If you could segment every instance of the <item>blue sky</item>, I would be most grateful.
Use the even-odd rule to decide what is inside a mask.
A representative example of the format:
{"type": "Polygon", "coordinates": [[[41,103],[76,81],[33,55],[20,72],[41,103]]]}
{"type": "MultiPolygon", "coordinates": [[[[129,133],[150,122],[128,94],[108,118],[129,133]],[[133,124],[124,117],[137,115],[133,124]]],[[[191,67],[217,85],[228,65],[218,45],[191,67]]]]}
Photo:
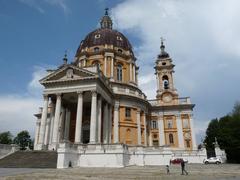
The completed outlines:
{"type": "Polygon", "coordinates": [[[196,106],[194,111],[195,125],[198,140],[200,140],[210,119],[223,116],[231,111],[234,103],[240,99],[240,74],[239,70],[240,64],[240,40],[239,36],[240,28],[240,13],[238,9],[240,2],[236,0],[199,0],[195,1],[187,0],[110,0],[22,0],[0,0],[0,80],[1,84],[0,93],[0,131],[10,130],[14,133],[27,128],[33,135],[35,122],[33,115],[42,104],[41,88],[38,81],[44,74],[46,68],[56,67],[61,64],[64,51],[68,51],[69,60],[72,61],[80,42],[88,33],[96,28],[101,17],[104,13],[104,8],[109,6],[111,16],[114,22],[114,27],[125,34],[133,45],[135,54],[138,59],[137,63],[140,67],[139,84],[150,100],[155,97],[156,85],[153,67],[160,47],[160,37],[164,37],[167,51],[171,56],[175,65],[175,85],[181,97],[190,96],[196,106]]]}

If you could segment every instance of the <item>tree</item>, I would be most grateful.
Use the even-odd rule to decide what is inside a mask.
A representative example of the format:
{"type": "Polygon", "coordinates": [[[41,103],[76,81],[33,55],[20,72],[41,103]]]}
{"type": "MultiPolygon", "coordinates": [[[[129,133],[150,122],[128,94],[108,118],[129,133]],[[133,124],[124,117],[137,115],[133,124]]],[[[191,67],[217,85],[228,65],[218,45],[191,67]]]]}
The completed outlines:
{"type": "Polygon", "coordinates": [[[21,150],[25,150],[26,148],[27,147],[32,143],[30,137],[29,132],[25,130],[26,131],[23,131],[19,132],[15,138],[14,139],[14,143],[19,145],[21,150]]]}
{"type": "Polygon", "coordinates": [[[11,133],[8,131],[6,132],[0,133],[0,144],[11,144],[12,142],[12,137],[13,137],[11,133]]]}
{"type": "Polygon", "coordinates": [[[239,163],[240,163],[240,111],[240,104],[239,102],[235,103],[235,104],[231,113],[227,115],[222,117],[218,120],[219,119],[215,119],[210,122],[206,131],[206,136],[204,141],[208,150],[213,150],[214,148],[215,136],[217,139],[221,149],[225,149],[227,156],[228,162],[239,163]]]}
{"type": "Polygon", "coordinates": [[[206,131],[206,136],[204,142],[206,144],[206,148],[212,150],[214,149],[214,145],[213,144],[215,141],[215,137],[218,138],[219,130],[219,123],[217,117],[216,119],[212,119],[210,122],[206,131]]]}

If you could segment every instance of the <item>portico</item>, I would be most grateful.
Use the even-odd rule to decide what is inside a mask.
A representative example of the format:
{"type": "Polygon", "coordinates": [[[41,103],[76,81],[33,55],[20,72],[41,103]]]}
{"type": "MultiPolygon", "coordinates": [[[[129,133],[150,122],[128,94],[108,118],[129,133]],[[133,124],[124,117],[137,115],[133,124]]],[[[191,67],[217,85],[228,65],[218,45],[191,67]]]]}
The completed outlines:
{"type": "MultiPolygon", "coordinates": [[[[104,143],[106,144],[111,143],[111,133],[113,122],[112,109],[114,109],[114,103],[111,90],[105,86],[103,86],[100,80],[102,74],[98,77],[87,82],[92,82],[92,86],[84,86],[83,80],[90,78],[88,77],[81,78],[81,83],[70,83],[67,81],[63,83],[57,80],[53,83],[59,83],[62,87],[58,89],[53,88],[48,78],[43,79],[43,82],[46,86],[44,94],[44,104],[41,118],[36,135],[36,149],[40,150],[44,149],[48,149],[50,150],[58,148],[58,144],[63,141],[69,141],[76,144],[84,144],[88,143],[93,144],[104,143]],[[49,108],[49,102],[53,105],[49,108]],[[53,113],[52,117],[47,115],[53,113]]],[[[70,67],[62,67],[67,72],[70,67]]],[[[114,142],[118,143],[118,139],[115,138],[114,142]]],[[[119,125],[115,124],[115,128],[117,129],[119,125]]],[[[106,78],[103,83],[108,83],[106,78]]]]}

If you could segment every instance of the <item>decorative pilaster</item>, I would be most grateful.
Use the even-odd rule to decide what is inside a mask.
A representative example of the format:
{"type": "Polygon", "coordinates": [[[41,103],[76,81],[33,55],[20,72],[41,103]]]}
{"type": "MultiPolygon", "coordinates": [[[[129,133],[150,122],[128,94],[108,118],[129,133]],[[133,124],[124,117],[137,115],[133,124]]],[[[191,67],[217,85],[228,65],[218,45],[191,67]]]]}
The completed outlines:
{"type": "Polygon", "coordinates": [[[136,79],[135,68],[135,63],[133,66],[133,81],[135,84],[136,80],[135,77],[136,79]]]}
{"type": "Polygon", "coordinates": [[[149,146],[153,146],[152,138],[151,125],[151,121],[149,121],[149,126],[148,124],[149,132],[149,146]]]}
{"type": "Polygon", "coordinates": [[[101,133],[102,121],[102,100],[101,95],[98,100],[98,124],[97,122],[98,126],[98,132],[97,130],[98,134],[98,137],[97,142],[100,143],[101,143],[101,139],[102,131],[101,133]]]}
{"type": "Polygon", "coordinates": [[[44,105],[41,118],[41,123],[40,127],[39,140],[38,144],[40,144],[39,150],[43,149],[45,135],[46,125],[48,110],[48,95],[44,95],[44,105]]]}
{"type": "Polygon", "coordinates": [[[130,65],[129,69],[130,71],[130,75],[129,78],[130,76],[130,81],[132,81],[132,64],[131,61],[129,67],[130,65]]]}
{"type": "Polygon", "coordinates": [[[195,134],[194,125],[193,115],[191,113],[190,115],[190,122],[191,132],[192,144],[192,148],[195,150],[197,150],[196,138],[195,134]]]}
{"type": "Polygon", "coordinates": [[[105,56],[104,59],[104,75],[107,76],[107,56],[105,56]]]}
{"type": "Polygon", "coordinates": [[[165,145],[165,140],[164,125],[164,120],[163,115],[160,115],[158,121],[159,136],[159,146],[161,146],[165,145]]]}
{"type": "Polygon", "coordinates": [[[104,114],[103,112],[104,116],[103,118],[104,118],[103,124],[104,122],[103,127],[103,141],[105,144],[108,143],[108,120],[109,116],[108,112],[109,114],[108,109],[108,105],[107,102],[104,106],[104,114]]]}
{"type": "Polygon", "coordinates": [[[90,128],[90,143],[94,143],[92,144],[96,143],[96,122],[97,116],[96,117],[97,112],[96,114],[97,102],[97,93],[96,91],[92,91],[91,109],[91,113],[90,128]]]}
{"type": "Polygon", "coordinates": [[[54,146],[55,151],[56,150],[58,141],[59,131],[59,123],[60,119],[61,107],[61,103],[62,99],[61,98],[61,94],[57,94],[56,108],[55,113],[54,123],[53,134],[53,138],[52,142],[54,146]]]}
{"type": "Polygon", "coordinates": [[[146,127],[147,129],[146,124],[146,115],[144,111],[143,115],[144,129],[144,145],[147,146],[147,130],[146,127]]]}
{"type": "Polygon", "coordinates": [[[177,120],[176,118],[177,124],[178,138],[179,148],[184,148],[184,144],[183,133],[182,123],[181,116],[182,115],[178,114],[176,116],[177,120]]]}
{"type": "Polygon", "coordinates": [[[113,73],[114,69],[114,59],[115,58],[111,57],[111,77],[113,80],[113,76],[114,72],[113,73]]]}
{"type": "Polygon", "coordinates": [[[114,143],[119,143],[119,102],[115,102],[114,109],[114,138],[113,136],[114,140],[114,143]]]}
{"type": "Polygon", "coordinates": [[[110,103],[109,108],[109,123],[108,132],[109,138],[108,139],[108,143],[112,143],[112,137],[111,139],[112,131],[112,106],[110,103]]]}
{"type": "Polygon", "coordinates": [[[76,92],[78,93],[78,97],[77,112],[76,122],[75,135],[75,143],[81,143],[82,141],[82,113],[83,109],[82,111],[83,107],[83,92],[79,91],[81,92],[76,92]]]}
{"type": "Polygon", "coordinates": [[[140,110],[137,110],[137,114],[136,112],[137,118],[137,127],[138,141],[138,145],[141,145],[141,128],[140,115],[140,110]]]}

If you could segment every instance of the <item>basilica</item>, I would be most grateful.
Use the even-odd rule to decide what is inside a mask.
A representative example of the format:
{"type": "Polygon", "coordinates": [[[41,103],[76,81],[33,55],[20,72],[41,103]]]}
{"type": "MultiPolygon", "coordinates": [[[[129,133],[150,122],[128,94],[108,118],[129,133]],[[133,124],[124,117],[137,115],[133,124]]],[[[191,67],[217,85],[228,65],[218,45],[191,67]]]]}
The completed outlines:
{"type": "Polygon", "coordinates": [[[157,85],[156,94],[156,99],[148,100],[145,94],[141,90],[138,85],[138,79],[139,67],[131,45],[128,39],[120,32],[114,29],[111,18],[106,10],[105,14],[100,21],[100,28],[89,33],[80,43],[73,62],[69,63],[66,55],[63,59],[63,63],[56,69],[52,70],[47,70],[48,75],[39,81],[44,87],[43,95],[44,101],[43,106],[35,116],[37,117],[36,126],[34,150],[49,150],[57,151],[58,155],[57,168],[67,168],[69,165],[77,167],[121,167],[129,165],[159,165],[168,163],[171,158],[183,157],[189,161],[196,162],[201,161],[205,155],[202,151],[197,149],[193,121],[193,112],[194,104],[192,104],[189,97],[180,97],[174,85],[174,65],[170,55],[166,52],[163,40],[161,42],[160,51],[155,60],[155,67],[154,67],[157,85]]]}

